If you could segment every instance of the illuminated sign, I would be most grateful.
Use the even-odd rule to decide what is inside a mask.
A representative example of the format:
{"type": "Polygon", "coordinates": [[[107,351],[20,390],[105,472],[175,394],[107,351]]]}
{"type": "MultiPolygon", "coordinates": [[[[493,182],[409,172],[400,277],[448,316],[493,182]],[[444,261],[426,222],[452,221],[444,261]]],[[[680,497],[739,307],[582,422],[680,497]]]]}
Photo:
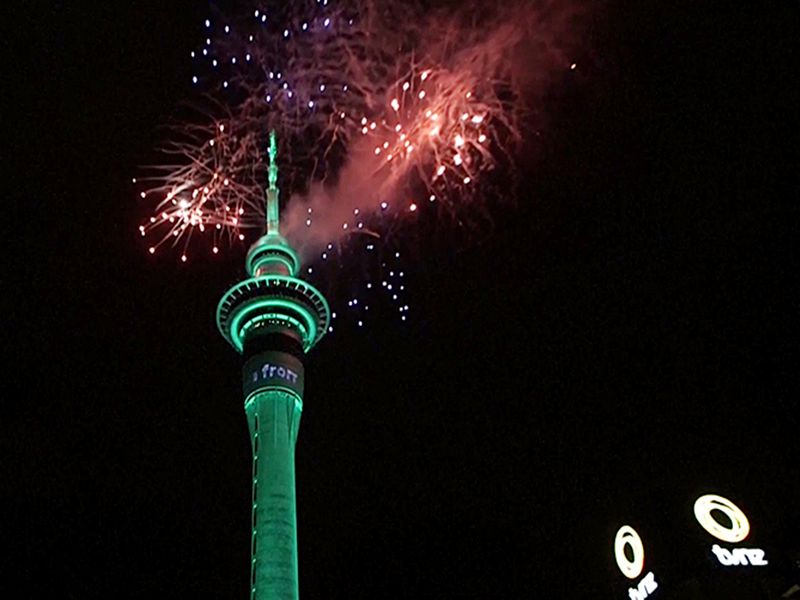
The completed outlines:
{"type": "Polygon", "coordinates": [[[764,551],[760,549],[734,548],[730,550],[725,549],[715,544],[712,547],[712,551],[722,565],[727,566],[749,565],[760,566],[767,565],[768,561],[764,557],[764,551]]]}
{"type": "Polygon", "coordinates": [[[727,499],[717,495],[710,494],[699,497],[694,503],[694,514],[699,524],[709,533],[721,541],[732,543],[736,543],[745,539],[749,532],[749,521],[742,511],[735,505],[727,499]],[[722,513],[730,520],[731,525],[727,526],[719,522],[712,514],[713,509],[722,513]]]}
{"type": "Polygon", "coordinates": [[[251,376],[253,383],[257,383],[259,379],[266,380],[276,378],[285,380],[287,382],[296,383],[298,379],[298,374],[290,369],[277,364],[264,363],[260,368],[253,371],[251,376]]]}
{"type": "Polygon", "coordinates": [[[246,362],[243,368],[243,382],[244,394],[246,398],[256,391],[267,389],[282,389],[294,392],[302,398],[303,388],[303,365],[298,359],[286,353],[274,351],[266,351],[255,355],[246,362]]]}
{"type": "Polygon", "coordinates": [[[614,547],[616,562],[621,572],[629,579],[635,579],[641,574],[644,564],[644,549],[641,539],[636,531],[632,527],[625,525],[620,528],[616,534],[614,547]],[[629,559],[626,553],[626,546],[630,547],[632,554],[632,559],[629,559]]]}
{"type": "Polygon", "coordinates": [[[649,572],[638,584],[637,588],[628,588],[629,600],[644,600],[657,589],[658,585],[655,580],[654,572],[649,572]]]}
{"type": "MultiPolygon", "coordinates": [[[[745,514],[734,504],[726,498],[712,494],[699,497],[694,503],[694,514],[699,524],[710,534],[722,542],[737,543],[742,541],[748,536],[750,529],[749,522],[745,514]],[[717,511],[725,516],[730,523],[722,523],[714,516],[713,511],[717,511]]],[[[728,549],[715,544],[710,549],[722,566],[763,566],[768,564],[763,550],[754,548],[734,548],[728,549]]]]}
{"type": "MultiPolygon", "coordinates": [[[[636,579],[642,573],[644,566],[644,548],[640,536],[632,527],[624,525],[617,532],[614,544],[614,551],[617,564],[623,575],[629,579],[636,579]]],[[[637,587],[628,589],[629,600],[644,600],[657,589],[658,585],[652,572],[648,572],[638,583],[637,587]]]]}

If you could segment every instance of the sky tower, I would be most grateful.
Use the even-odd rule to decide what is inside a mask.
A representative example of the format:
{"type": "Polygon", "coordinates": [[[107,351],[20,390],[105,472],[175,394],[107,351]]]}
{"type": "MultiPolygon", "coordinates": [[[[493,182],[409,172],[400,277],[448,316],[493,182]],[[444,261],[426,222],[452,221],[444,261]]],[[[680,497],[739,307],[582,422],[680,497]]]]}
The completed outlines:
{"type": "Polygon", "coordinates": [[[217,325],[222,335],[243,357],[243,396],[253,450],[252,483],[251,577],[251,600],[296,600],[298,596],[298,573],[294,454],[303,402],[304,356],[326,332],[330,322],[330,312],[326,300],[318,290],[296,276],[301,264],[297,253],[279,232],[279,192],[277,187],[276,138],[272,130],[269,142],[268,188],[266,195],[266,233],[251,246],[246,257],[246,267],[249,277],[230,288],[220,300],[217,311],[217,325]]]}

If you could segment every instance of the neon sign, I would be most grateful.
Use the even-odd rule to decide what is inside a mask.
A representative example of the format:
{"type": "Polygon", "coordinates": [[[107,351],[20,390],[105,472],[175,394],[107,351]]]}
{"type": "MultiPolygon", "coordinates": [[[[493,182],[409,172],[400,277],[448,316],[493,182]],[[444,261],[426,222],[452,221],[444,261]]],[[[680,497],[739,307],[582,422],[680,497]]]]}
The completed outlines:
{"type": "Polygon", "coordinates": [[[259,390],[271,388],[294,392],[302,396],[303,388],[303,366],[300,360],[284,352],[265,351],[254,355],[248,359],[243,368],[243,389],[245,397],[249,398],[251,394],[259,390]]]}
{"type": "Polygon", "coordinates": [[[715,544],[712,547],[712,551],[715,555],[720,563],[725,566],[751,565],[758,566],[763,566],[769,563],[764,557],[764,551],[760,549],[734,548],[730,550],[725,549],[715,544]]]}
{"type": "MultiPolygon", "coordinates": [[[[710,534],[722,542],[737,543],[742,541],[748,536],[750,529],[749,522],[743,511],[732,502],[724,497],[712,494],[699,497],[694,503],[694,514],[699,524],[710,534]],[[730,524],[720,523],[711,511],[718,511],[726,516],[730,524]]],[[[768,564],[763,550],[755,548],[734,548],[728,549],[715,544],[710,549],[720,564],[724,566],[763,566],[768,564]]]]}
{"type": "MultiPolygon", "coordinates": [[[[623,575],[629,579],[636,579],[642,573],[644,566],[644,548],[641,539],[636,530],[629,526],[625,525],[620,528],[615,536],[614,551],[617,564],[623,575]],[[626,551],[630,549],[630,558],[626,551]]],[[[658,588],[653,572],[648,572],[638,583],[636,587],[627,589],[630,600],[644,600],[658,588]]]]}
{"type": "Polygon", "coordinates": [[[644,564],[644,549],[641,539],[636,531],[632,527],[625,525],[620,528],[616,534],[614,547],[616,562],[621,572],[629,579],[635,579],[641,574],[644,564]],[[631,548],[633,559],[629,559],[625,551],[626,545],[631,548]]]}
{"type": "Polygon", "coordinates": [[[296,383],[298,379],[298,374],[288,368],[281,365],[275,365],[266,363],[258,370],[253,371],[252,376],[252,380],[254,383],[258,382],[260,372],[262,380],[265,380],[275,378],[285,379],[287,382],[296,383]]]}
{"type": "Polygon", "coordinates": [[[728,499],[714,494],[710,494],[699,497],[694,503],[694,514],[699,524],[709,533],[721,541],[732,543],[736,543],[745,539],[749,533],[749,521],[742,511],[728,499]],[[731,522],[730,528],[716,520],[712,514],[713,509],[723,513],[731,522]]]}

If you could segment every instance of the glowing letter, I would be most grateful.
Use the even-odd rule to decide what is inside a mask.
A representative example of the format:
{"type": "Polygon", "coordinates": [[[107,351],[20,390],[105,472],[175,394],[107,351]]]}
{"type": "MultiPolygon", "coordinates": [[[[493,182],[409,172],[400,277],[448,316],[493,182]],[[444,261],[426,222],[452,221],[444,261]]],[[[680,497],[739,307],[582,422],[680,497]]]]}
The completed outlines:
{"type": "Polygon", "coordinates": [[[720,563],[725,566],[731,566],[739,563],[734,558],[730,551],[719,546],[715,544],[712,547],[712,551],[716,556],[720,563]]]}
{"type": "Polygon", "coordinates": [[[746,549],[739,548],[731,549],[731,554],[735,565],[748,565],[747,553],[746,549]]]}
{"type": "Polygon", "coordinates": [[[644,600],[647,598],[647,594],[645,592],[641,591],[636,588],[629,588],[628,592],[630,600],[644,600]]]}
{"type": "Polygon", "coordinates": [[[768,561],[764,557],[764,551],[760,549],[747,549],[746,552],[749,559],[749,564],[756,566],[764,566],[768,564],[768,561]]]}
{"type": "Polygon", "coordinates": [[[644,588],[648,594],[648,595],[655,591],[658,586],[654,578],[654,574],[650,571],[642,580],[639,585],[640,587],[644,586],[644,588]]]}

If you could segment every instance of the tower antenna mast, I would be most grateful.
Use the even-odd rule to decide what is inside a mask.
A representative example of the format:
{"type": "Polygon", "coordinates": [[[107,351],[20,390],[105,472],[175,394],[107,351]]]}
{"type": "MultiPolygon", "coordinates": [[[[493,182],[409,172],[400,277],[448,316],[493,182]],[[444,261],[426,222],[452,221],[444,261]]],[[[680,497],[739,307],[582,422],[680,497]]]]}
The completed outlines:
{"type": "Polygon", "coordinates": [[[268,187],[266,193],[266,225],[267,235],[279,235],[279,191],[277,187],[278,170],[277,161],[277,136],[274,128],[269,135],[269,143],[268,154],[269,158],[268,175],[268,187]]]}

